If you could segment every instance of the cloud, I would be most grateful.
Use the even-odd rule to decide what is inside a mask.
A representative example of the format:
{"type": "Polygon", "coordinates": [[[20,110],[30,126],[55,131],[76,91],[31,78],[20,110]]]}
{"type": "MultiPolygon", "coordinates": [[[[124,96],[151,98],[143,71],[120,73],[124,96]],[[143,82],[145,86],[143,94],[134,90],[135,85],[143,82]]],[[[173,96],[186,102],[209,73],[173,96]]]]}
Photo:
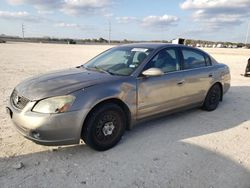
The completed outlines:
{"type": "Polygon", "coordinates": [[[159,29],[160,28],[164,28],[172,26],[176,26],[176,25],[179,20],[179,19],[177,16],[167,15],[166,14],[162,16],[157,16],[153,15],[147,16],[143,18],[141,18],[130,16],[117,17],[115,18],[117,22],[121,24],[125,24],[136,23],[141,26],[146,27],[159,29]]]}
{"type": "Polygon", "coordinates": [[[131,17],[125,16],[123,17],[117,17],[115,18],[119,24],[120,23],[125,24],[130,23],[137,20],[137,18],[135,17],[131,17]]]}
{"type": "Polygon", "coordinates": [[[80,26],[80,25],[73,23],[67,23],[62,22],[55,24],[56,27],[69,28],[79,28],[80,26]]]}
{"type": "Polygon", "coordinates": [[[192,17],[194,21],[199,22],[205,26],[208,30],[213,31],[227,27],[231,26],[230,27],[239,25],[247,19],[250,15],[249,9],[250,5],[250,0],[187,0],[180,4],[181,9],[185,10],[189,10],[193,11],[192,17]]]}
{"type": "Polygon", "coordinates": [[[238,11],[239,8],[248,8],[245,6],[249,5],[250,1],[248,0],[187,0],[180,4],[182,9],[223,9],[234,10],[238,11]]]}
{"type": "Polygon", "coordinates": [[[37,13],[39,14],[44,15],[47,14],[45,15],[52,14],[55,12],[52,10],[38,10],[37,13]]]}
{"type": "Polygon", "coordinates": [[[148,16],[144,18],[143,17],[142,24],[143,26],[150,27],[166,27],[175,25],[178,21],[179,19],[178,17],[169,15],[164,15],[162,16],[148,16]]]}
{"type": "Polygon", "coordinates": [[[62,11],[68,14],[75,14],[77,15],[82,14],[86,14],[95,13],[101,11],[101,12],[105,10],[110,4],[110,0],[64,0],[64,2],[63,6],[62,11]]]}
{"type": "Polygon", "coordinates": [[[65,6],[68,6],[68,8],[76,9],[81,8],[79,9],[84,8],[82,9],[89,8],[102,8],[109,4],[109,0],[64,0],[65,6]]]}
{"type": "Polygon", "coordinates": [[[55,23],[54,26],[59,28],[70,29],[75,30],[77,29],[81,31],[86,32],[94,31],[98,28],[95,28],[94,26],[86,25],[85,25],[73,23],[57,22],[59,23],[55,23]]]}
{"type": "Polygon", "coordinates": [[[4,11],[0,11],[0,19],[13,20],[18,20],[32,22],[39,22],[41,21],[38,17],[30,15],[29,13],[24,11],[14,12],[4,11]]]}
{"type": "Polygon", "coordinates": [[[67,14],[73,14],[77,15],[82,14],[89,14],[93,13],[102,12],[110,5],[111,5],[111,0],[8,0],[8,2],[14,5],[24,4],[28,4],[33,6],[39,10],[53,10],[57,9],[62,11],[67,14]]]}
{"type": "Polygon", "coordinates": [[[60,8],[62,5],[63,1],[61,0],[8,0],[9,3],[15,5],[25,4],[29,4],[40,10],[47,10],[56,8],[60,8]]]}
{"type": "Polygon", "coordinates": [[[114,16],[114,14],[112,13],[107,13],[103,15],[105,16],[103,17],[110,18],[114,16]]]}

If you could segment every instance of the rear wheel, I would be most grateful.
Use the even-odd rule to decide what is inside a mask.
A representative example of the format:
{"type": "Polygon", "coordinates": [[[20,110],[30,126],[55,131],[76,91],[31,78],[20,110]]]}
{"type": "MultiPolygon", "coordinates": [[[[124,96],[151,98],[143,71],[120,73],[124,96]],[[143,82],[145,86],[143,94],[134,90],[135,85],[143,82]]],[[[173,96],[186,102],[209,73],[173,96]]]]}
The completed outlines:
{"type": "Polygon", "coordinates": [[[97,150],[101,151],[109,149],[116,145],[120,140],[125,131],[126,119],[125,115],[123,111],[118,105],[114,104],[105,104],[93,110],[83,128],[82,137],[85,143],[94,149],[97,150]]]}
{"type": "Polygon", "coordinates": [[[216,109],[219,104],[221,97],[222,93],[221,88],[218,84],[216,84],[209,89],[211,90],[209,90],[203,105],[203,109],[208,111],[212,111],[216,109]]]}

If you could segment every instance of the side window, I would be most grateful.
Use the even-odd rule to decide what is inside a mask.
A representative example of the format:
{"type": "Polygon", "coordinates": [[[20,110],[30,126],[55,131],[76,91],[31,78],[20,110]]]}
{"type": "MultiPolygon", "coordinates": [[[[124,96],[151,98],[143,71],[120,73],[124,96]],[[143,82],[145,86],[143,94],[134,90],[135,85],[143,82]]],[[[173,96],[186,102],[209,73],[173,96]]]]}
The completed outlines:
{"type": "Polygon", "coordinates": [[[182,50],[184,61],[183,68],[186,69],[190,69],[204,67],[206,66],[206,61],[205,57],[201,54],[192,50],[184,49],[182,50]]]}
{"type": "Polygon", "coordinates": [[[161,50],[158,54],[157,53],[154,57],[144,68],[144,70],[151,68],[158,68],[162,70],[165,73],[171,72],[179,70],[179,61],[177,53],[175,49],[173,49],[167,48],[169,49],[165,49],[161,50]]]}
{"type": "Polygon", "coordinates": [[[135,52],[133,56],[132,63],[133,64],[138,64],[142,63],[145,58],[147,57],[148,53],[144,52],[135,52]]]}
{"type": "Polygon", "coordinates": [[[206,65],[208,66],[212,65],[211,62],[211,60],[209,56],[205,55],[206,65]]]}

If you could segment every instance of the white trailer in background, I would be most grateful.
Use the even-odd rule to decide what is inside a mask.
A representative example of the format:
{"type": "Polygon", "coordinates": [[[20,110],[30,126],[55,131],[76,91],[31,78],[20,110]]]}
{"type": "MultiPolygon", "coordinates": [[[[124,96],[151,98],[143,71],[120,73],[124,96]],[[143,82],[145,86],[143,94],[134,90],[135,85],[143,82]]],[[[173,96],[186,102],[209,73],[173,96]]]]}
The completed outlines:
{"type": "Polygon", "coordinates": [[[223,48],[224,46],[224,45],[219,43],[219,45],[218,43],[216,47],[219,48],[223,48]]]}
{"type": "Polygon", "coordinates": [[[172,44],[184,44],[185,43],[185,39],[179,38],[175,39],[173,39],[172,42],[172,44]]]}

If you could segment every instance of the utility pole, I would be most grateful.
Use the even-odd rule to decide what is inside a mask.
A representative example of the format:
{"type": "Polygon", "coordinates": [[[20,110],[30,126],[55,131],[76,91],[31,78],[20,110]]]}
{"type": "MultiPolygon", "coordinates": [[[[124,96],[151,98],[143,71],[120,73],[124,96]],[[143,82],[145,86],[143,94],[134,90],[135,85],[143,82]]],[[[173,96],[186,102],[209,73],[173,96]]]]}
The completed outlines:
{"type": "Polygon", "coordinates": [[[164,28],[162,23],[160,24],[161,34],[161,39],[163,43],[164,40],[164,28]]]}
{"type": "Polygon", "coordinates": [[[22,36],[24,40],[24,32],[25,32],[24,28],[24,24],[22,24],[22,36]]]}
{"type": "Polygon", "coordinates": [[[111,21],[109,19],[109,23],[108,27],[110,28],[108,28],[109,36],[109,45],[111,42],[111,21]]]}
{"type": "Polygon", "coordinates": [[[248,27],[246,36],[245,45],[247,45],[248,39],[249,34],[250,22],[248,22],[248,27]]]}

